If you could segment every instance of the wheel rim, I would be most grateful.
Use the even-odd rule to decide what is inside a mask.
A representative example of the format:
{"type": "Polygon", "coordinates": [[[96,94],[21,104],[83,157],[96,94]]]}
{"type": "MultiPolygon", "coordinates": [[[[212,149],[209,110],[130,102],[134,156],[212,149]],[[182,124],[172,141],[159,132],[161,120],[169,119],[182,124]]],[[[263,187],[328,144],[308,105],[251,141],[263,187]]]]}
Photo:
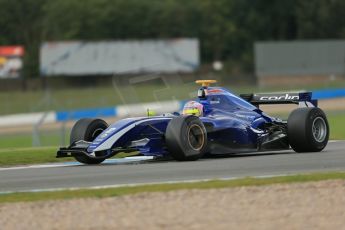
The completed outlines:
{"type": "Polygon", "coordinates": [[[314,119],[312,127],[312,131],[314,139],[318,142],[323,142],[325,139],[327,135],[327,126],[325,120],[321,117],[316,117],[318,118],[314,119]]]}
{"type": "Polygon", "coordinates": [[[205,140],[203,128],[196,124],[194,124],[190,126],[188,132],[188,142],[190,146],[193,150],[199,151],[204,145],[205,140]]]}

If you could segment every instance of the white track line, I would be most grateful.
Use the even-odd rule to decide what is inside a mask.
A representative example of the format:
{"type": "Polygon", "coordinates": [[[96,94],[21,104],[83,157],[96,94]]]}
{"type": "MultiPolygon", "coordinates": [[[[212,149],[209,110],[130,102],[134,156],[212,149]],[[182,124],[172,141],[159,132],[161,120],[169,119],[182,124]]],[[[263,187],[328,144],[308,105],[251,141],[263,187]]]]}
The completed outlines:
{"type": "Polygon", "coordinates": [[[345,141],[343,140],[329,140],[329,143],[333,143],[345,141]]]}
{"type": "MultiPolygon", "coordinates": [[[[32,169],[47,168],[64,167],[68,167],[82,165],[84,164],[77,162],[63,162],[65,163],[48,164],[36,165],[20,166],[4,168],[0,168],[0,171],[16,170],[27,169],[32,169]]],[[[116,159],[109,159],[103,162],[102,164],[111,164],[115,165],[134,163],[138,163],[152,160],[155,158],[152,156],[135,156],[133,157],[128,157],[116,159]]]]}
{"type": "MultiPolygon", "coordinates": [[[[184,183],[206,182],[216,180],[230,180],[243,179],[249,176],[244,176],[242,177],[230,177],[218,178],[208,179],[190,180],[170,181],[162,182],[140,183],[125,184],[109,185],[100,186],[82,187],[60,188],[38,189],[29,190],[15,191],[6,191],[0,192],[0,195],[7,194],[15,193],[32,192],[32,193],[37,192],[43,192],[66,191],[70,191],[84,189],[88,189],[92,190],[112,188],[127,187],[133,187],[145,185],[167,184],[184,183]]],[[[0,172],[1,171],[16,169],[39,168],[59,167],[63,167],[70,166],[73,164],[68,164],[69,162],[65,163],[52,165],[35,165],[19,167],[7,168],[0,168],[0,172]]],[[[289,174],[266,175],[254,176],[250,176],[250,178],[269,178],[286,176],[298,175],[302,173],[287,173],[289,174]]],[[[148,159],[148,157],[127,157],[122,159],[131,158],[133,159],[128,162],[135,162],[135,160],[139,162],[153,159],[154,158],[148,159]]],[[[120,159],[110,159],[104,162],[111,164],[111,162],[115,162],[120,159]]],[[[331,140],[330,143],[338,142],[342,142],[342,140],[331,140]]],[[[72,163],[79,165],[79,163],[73,162],[72,163]]]]}
{"type": "Polygon", "coordinates": [[[60,188],[38,189],[29,190],[13,191],[6,191],[0,192],[0,195],[16,193],[31,193],[46,192],[67,191],[72,191],[84,189],[92,190],[107,189],[114,188],[131,187],[135,187],[147,185],[155,185],[162,184],[160,185],[169,184],[184,183],[188,183],[207,182],[217,180],[223,181],[230,180],[235,180],[247,178],[253,178],[258,179],[271,178],[278,177],[291,176],[303,174],[310,174],[308,173],[288,173],[286,174],[267,175],[253,176],[229,177],[218,178],[206,179],[184,180],[169,181],[161,182],[140,183],[124,184],[110,185],[98,186],[82,187],[60,188]]]}
{"type": "MultiPolygon", "coordinates": [[[[83,164],[76,162],[63,162],[65,163],[47,164],[35,165],[19,166],[3,168],[0,167],[0,171],[16,170],[27,169],[49,168],[74,166],[83,165],[83,164]]],[[[119,159],[109,159],[103,162],[102,164],[112,164],[116,165],[117,164],[121,164],[138,163],[152,160],[155,158],[151,156],[135,156],[133,157],[127,157],[119,159]]],[[[329,143],[344,142],[344,140],[330,140],[329,143]]],[[[279,151],[272,151],[272,153],[279,153],[279,151]]]]}
{"type": "Polygon", "coordinates": [[[52,164],[50,165],[34,165],[24,166],[20,166],[5,168],[0,168],[0,171],[19,170],[22,169],[31,169],[46,168],[63,167],[69,166],[71,165],[59,164],[52,164]]]}
{"type": "MultiPolygon", "coordinates": [[[[160,182],[140,183],[124,184],[110,185],[98,186],[82,187],[60,188],[38,189],[25,190],[17,191],[6,191],[0,192],[0,195],[15,193],[29,193],[46,192],[67,191],[72,191],[84,189],[92,190],[105,189],[113,188],[130,187],[134,187],[146,185],[170,184],[183,183],[209,182],[210,181],[219,180],[223,181],[228,180],[234,180],[248,178],[248,176],[245,176],[241,177],[229,177],[219,178],[207,179],[185,180],[180,180],[172,181],[160,182]]],[[[278,174],[276,175],[268,175],[254,176],[250,176],[250,178],[258,178],[256,179],[265,178],[269,178],[285,176],[299,175],[297,174],[278,174]]]]}

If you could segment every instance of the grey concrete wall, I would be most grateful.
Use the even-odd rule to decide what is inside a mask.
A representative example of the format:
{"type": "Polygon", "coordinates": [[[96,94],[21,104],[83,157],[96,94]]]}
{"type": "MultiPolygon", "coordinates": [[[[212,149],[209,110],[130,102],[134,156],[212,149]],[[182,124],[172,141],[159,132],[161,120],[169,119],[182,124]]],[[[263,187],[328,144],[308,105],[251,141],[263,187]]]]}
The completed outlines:
{"type": "Polygon", "coordinates": [[[255,69],[256,75],[259,79],[273,76],[279,78],[293,77],[298,75],[305,76],[310,76],[345,75],[345,40],[320,40],[318,41],[303,41],[281,42],[259,42],[255,43],[255,69]]]}
{"type": "Polygon", "coordinates": [[[200,63],[199,54],[199,41],[196,39],[172,39],[168,40],[155,40],[133,41],[115,41],[93,42],[83,42],[79,41],[71,42],[46,42],[42,44],[40,52],[40,71],[42,76],[67,75],[92,75],[103,74],[107,75],[112,74],[131,74],[157,72],[165,73],[188,72],[192,72],[199,67],[200,63]]]}

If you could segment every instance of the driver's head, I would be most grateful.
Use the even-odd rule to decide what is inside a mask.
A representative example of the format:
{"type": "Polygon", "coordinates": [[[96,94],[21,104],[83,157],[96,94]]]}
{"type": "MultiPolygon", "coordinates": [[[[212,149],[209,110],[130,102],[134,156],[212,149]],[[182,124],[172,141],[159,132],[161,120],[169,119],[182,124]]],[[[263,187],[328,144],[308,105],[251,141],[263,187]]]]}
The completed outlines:
{"type": "Polygon", "coordinates": [[[203,114],[203,105],[201,103],[194,101],[188,101],[184,106],[182,114],[185,115],[189,115],[202,116],[203,114]]]}

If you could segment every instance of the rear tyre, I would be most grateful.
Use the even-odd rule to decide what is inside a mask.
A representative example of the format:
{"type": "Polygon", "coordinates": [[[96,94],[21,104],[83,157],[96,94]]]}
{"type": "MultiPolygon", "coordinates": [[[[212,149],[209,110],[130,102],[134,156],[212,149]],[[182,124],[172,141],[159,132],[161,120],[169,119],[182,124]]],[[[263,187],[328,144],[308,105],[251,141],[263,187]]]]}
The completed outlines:
{"type": "MultiPolygon", "coordinates": [[[[81,119],[73,126],[70,137],[70,144],[72,144],[77,141],[83,140],[86,141],[91,142],[108,127],[108,124],[103,120],[99,119],[95,119],[83,118],[85,119],[81,119]]],[[[103,153],[101,152],[96,152],[95,154],[96,158],[94,157],[83,155],[76,155],[74,156],[77,161],[86,164],[99,164],[104,161],[107,157],[102,157],[103,153]]]]}
{"type": "Polygon", "coordinates": [[[182,161],[190,161],[197,160],[203,156],[207,149],[207,133],[204,125],[197,116],[180,116],[178,117],[174,117],[169,123],[166,130],[165,139],[168,150],[170,154],[175,160],[182,161]]]}
{"type": "Polygon", "coordinates": [[[297,152],[318,152],[323,150],[326,146],[328,142],[329,136],[329,125],[325,113],[321,109],[317,108],[298,108],[292,112],[289,116],[288,121],[288,137],[289,143],[293,150],[297,152]]]}

